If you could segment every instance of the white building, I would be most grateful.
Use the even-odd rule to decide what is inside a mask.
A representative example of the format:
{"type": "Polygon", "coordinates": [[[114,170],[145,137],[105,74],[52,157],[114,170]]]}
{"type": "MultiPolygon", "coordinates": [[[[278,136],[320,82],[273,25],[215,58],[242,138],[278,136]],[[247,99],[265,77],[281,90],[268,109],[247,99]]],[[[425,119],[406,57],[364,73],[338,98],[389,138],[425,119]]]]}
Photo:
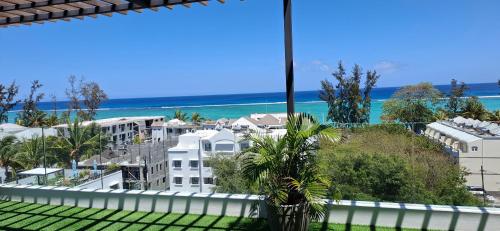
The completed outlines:
{"type": "Polygon", "coordinates": [[[31,139],[35,137],[42,137],[42,135],[47,136],[45,137],[53,136],[57,136],[57,130],[53,128],[43,128],[43,132],[42,133],[42,128],[30,128],[22,126],[15,124],[5,123],[7,124],[0,124],[0,139],[1,139],[7,136],[12,136],[16,137],[16,139],[20,141],[28,139],[31,139]]]}
{"type": "Polygon", "coordinates": [[[448,121],[440,121],[428,124],[424,135],[444,145],[449,152],[457,159],[460,166],[465,167],[470,173],[466,178],[468,186],[482,186],[481,167],[483,167],[484,183],[485,190],[492,191],[500,191],[500,126],[494,123],[458,117],[448,121]]]}
{"type": "Polygon", "coordinates": [[[219,153],[227,155],[233,155],[241,150],[240,149],[248,146],[248,144],[237,142],[241,139],[228,129],[223,129],[219,131],[215,130],[199,130],[193,133],[189,133],[179,136],[179,141],[177,146],[169,149],[168,154],[170,189],[172,191],[179,191],[196,192],[211,193],[215,185],[215,178],[212,172],[212,168],[207,166],[206,160],[212,155],[219,153]],[[202,180],[200,180],[200,172],[202,176],[202,180]]]}
{"type": "Polygon", "coordinates": [[[179,136],[196,130],[197,126],[183,121],[178,119],[173,119],[163,123],[157,123],[153,124],[152,129],[152,138],[153,142],[162,142],[163,140],[168,141],[177,142],[179,136]]]}
{"type": "MultiPolygon", "coordinates": [[[[124,117],[104,119],[97,120],[91,121],[83,121],[81,126],[88,126],[94,123],[100,126],[102,130],[109,138],[111,143],[118,144],[128,144],[132,143],[135,136],[137,135],[144,141],[152,141],[152,130],[153,124],[164,123],[164,116],[150,116],[148,117],[124,117]]],[[[60,130],[65,137],[68,135],[68,124],[62,124],[53,127],[60,130]]]]}

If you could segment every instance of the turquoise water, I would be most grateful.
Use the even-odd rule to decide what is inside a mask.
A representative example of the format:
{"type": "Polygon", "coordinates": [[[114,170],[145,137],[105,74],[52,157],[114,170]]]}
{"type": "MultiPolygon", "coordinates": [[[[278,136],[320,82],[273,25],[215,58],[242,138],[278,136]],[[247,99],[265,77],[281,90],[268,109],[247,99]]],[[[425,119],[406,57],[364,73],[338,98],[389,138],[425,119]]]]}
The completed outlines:
{"type": "MultiPolygon", "coordinates": [[[[212,119],[225,118],[238,118],[243,116],[247,116],[252,113],[277,113],[286,112],[286,104],[282,103],[277,103],[273,104],[245,105],[210,106],[180,108],[189,115],[195,112],[200,113],[203,117],[212,119]]],[[[152,108],[147,110],[139,109],[109,110],[99,111],[97,118],[107,118],[125,116],[148,116],[153,115],[172,116],[176,109],[172,108],[168,108],[164,109],[160,108],[152,108]]],[[[299,112],[305,112],[313,115],[322,122],[325,121],[328,109],[326,103],[322,102],[300,102],[296,104],[296,110],[299,112]]],[[[370,116],[370,123],[381,123],[380,117],[382,113],[382,109],[383,101],[374,101],[372,105],[370,116]]],[[[500,110],[500,98],[481,98],[480,101],[490,110],[500,110]]]]}
{"type": "MultiPolygon", "coordinates": [[[[285,93],[262,93],[230,95],[192,96],[149,98],[119,99],[113,99],[106,101],[98,112],[97,119],[130,116],[161,116],[172,117],[176,109],[180,109],[190,115],[195,112],[201,113],[202,117],[214,120],[221,118],[237,118],[250,115],[252,113],[279,113],[286,112],[285,93]]],[[[296,111],[308,113],[316,117],[319,121],[325,122],[327,114],[327,105],[318,98],[319,91],[304,91],[295,93],[296,107],[296,111]]],[[[500,110],[500,89],[496,83],[484,83],[482,84],[470,84],[467,96],[479,96],[482,103],[490,110],[500,110]]],[[[381,123],[380,117],[382,113],[382,107],[384,100],[389,98],[399,87],[389,87],[387,88],[375,88],[371,95],[372,99],[372,106],[370,116],[370,123],[381,123]]],[[[51,111],[54,105],[48,102],[43,102],[38,105],[42,110],[51,111]]],[[[56,106],[58,112],[65,111],[67,102],[58,102],[56,106]]],[[[435,87],[446,95],[450,87],[449,85],[439,85],[435,87]]],[[[19,105],[15,111],[9,113],[9,122],[13,122],[21,105],[19,105]]]]}

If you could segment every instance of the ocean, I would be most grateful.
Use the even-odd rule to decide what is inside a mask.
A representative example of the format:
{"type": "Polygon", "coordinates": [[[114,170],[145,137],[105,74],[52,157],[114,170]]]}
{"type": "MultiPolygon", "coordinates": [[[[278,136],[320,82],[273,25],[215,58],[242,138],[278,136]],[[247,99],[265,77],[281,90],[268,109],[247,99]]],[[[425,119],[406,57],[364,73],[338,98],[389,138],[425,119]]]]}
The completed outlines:
{"type": "MultiPolygon", "coordinates": [[[[195,112],[200,113],[202,117],[214,120],[221,118],[238,118],[243,116],[247,116],[252,113],[275,113],[286,112],[286,100],[284,91],[276,93],[265,93],[222,95],[165,97],[149,98],[111,99],[103,103],[97,114],[97,119],[128,116],[147,116],[156,115],[170,117],[173,115],[175,110],[180,109],[190,115],[195,112]]],[[[326,121],[327,109],[327,105],[318,98],[319,91],[298,91],[295,93],[296,107],[296,111],[309,113],[313,115],[322,122],[326,121]]],[[[469,84],[469,89],[466,96],[478,96],[483,104],[490,110],[500,110],[500,87],[495,83],[482,83],[480,84],[469,84]]],[[[381,123],[380,117],[382,113],[382,107],[384,100],[388,99],[400,87],[386,87],[384,88],[375,88],[372,92],[372,104],[370,118],[370,123],[381,123]]],[[[39,106],[42,110],[49,111],[53,110],[53,104],[49,102],[42,102],[39,106]]],[[[60,113],[66,109],[67,102],[57,102],[56,107],[60,113]]],[[[450,85],[437,85],[436,88],[446,94],[450,90],[450,85]]],[[[15,117],[15,113],[20,109],[19,105],[16,109],[9,113],[9,122],[13,122],[15,117]]]]}

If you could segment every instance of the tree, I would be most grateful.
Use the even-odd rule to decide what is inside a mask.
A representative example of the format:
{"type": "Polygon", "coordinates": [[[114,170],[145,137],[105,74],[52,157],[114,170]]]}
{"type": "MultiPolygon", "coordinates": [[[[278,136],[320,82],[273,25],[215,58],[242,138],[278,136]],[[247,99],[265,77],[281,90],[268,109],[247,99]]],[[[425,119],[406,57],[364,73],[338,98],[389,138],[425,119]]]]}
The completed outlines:
{"type": "Polygon", "coordinates": [[[389,122],[401,122],[412,126],[413,130],[417,132],[425,127],[425,124],[435,120],[434,112],[440,99],[442,96],[440,91],[433,87],[432,83],[419,83],[421,84],[405,86],[394,93],[392,97],[383,104],[383,109],[382,120],[389,122]]]}
{"type": "MultiPolygon", "coordinates": [[[[57,149],[70,157],[70,160],[73,159],[77,162],[79,161],[81,157],[90,157],[95,149],[99,144],[99,135],[92,132],[92,126],[83,126],[79,120],[78,116],[76,116],[72,124],[69,119],[67,120],[68,130],[68,135],[63,137],[61,141],[58,144],[57,149]]],[[[71,162],[67,162],[67,167],[71,166],[71,162]]]]}
{"type": "Polygon", "coordinates": [[[43,139],[38,137],[34,137],[33,139],[27,140],[21,143],[20,151],[21,152],[17,153],[16,158],[21,165],[22,165],[24,169],[32,169],[40,166],[43,161],[44,154],[43,151],[43,139]]]}
{"type": "Polygon", "coordinates": [[[219,155],[212,156],[207,162],[210,167],[212,167],[214,175],[217,176],[216,186],[213,191],[219,193],[244,194],[255,194],[259,192],[250,181],[246,178],[241,170],[241,160],[234,156],[229,157],[221,154],[217,154],[219,155]]]}
{"type": "Polygon", "coordinates": [[[499,123],[500,121],[500,110],[496,110],[492,112],[491,112],[489,116],[489,120],[495,122],[499,123]]]}
{"type": "Polygon", "coordinates": [[[51,99],[53,110],[49,117],[46,120],[46,125],[50,127],[54,126],[59,124],[59,119],[57,115],[57,100],[55,95],[51,95],[51,99]]]}
{"type": "Polygon", "coordinates": [[[19,91],[19,87],[16,84],[14,80],[9,86],[5,85],[4,85],[0,83],[0,123],[7,123],[8,121],[8,112],[14,108],[20,101],[21,100],[14,100],[17,95],[19,91]]]}
{"type": "Polygon", "coordinates": [[[96,82],[90,81],[92,82],[86,82],[82,84],[81,89],[81,94],[83,97],[83,104],[85,105],[86,109],[82,115],[84,116],[83,120],[92,120],[96,117],[97,109],[99,108],[103,101],[108,100],[108,96],[107,95],[96,82]]]}
{"type": "Polygon", "coordinates": [[[10,179],[9,172],[9,167],[15,168],[18,164],[15,158],[15,155],[17,151],[17,148],[15,143],[17,139],[13,136],[5,136],[7,137],[0,138],[0,166],[1,166],[5,169],[6,181],[10,179]]]}
{"type": "Polygon", "coordinates": [[[450,91],[447,95],[447,102],[445,106],[446,110],[446,111],[449,117],[455,117],[460,114],[461,110],[462,111],[465,104],[465,100],[464,99],[465,93],[468,89],[467,85],[463,82],[462,81],[459,85],[456,79],[452,79],[451,82],[451,87],[450,91]]]}
{"type": "Polygon", "coordinates": [[[82,79],[78,80],[75,75],[71,75],[68,79],[68,84],[69,82],[70,87],[65,90],[66,97],[69,99],[68,106],[68,116],[70,115],[72,111],[76,111],[77,113],[82,110],[81,109],[80,99],[81,95],[81,91],[82,79]]]}
{"type": "Polygon", "coordinates": [[[174,119],[177,119],[182,121],[186,121],[190,118],[186,115],[188,114],[183,112],[179,109],[177,109],[174,114],[174,119]]]}
{"type": "Polygon", "coordinates": [[[73,111],[83,120],[94,120],[97,113],[97,110],[104,101],[108,100],[108,96],[101,88],[98,83],[91,81],[85,83],[84,78],[77,79],[75,76],[71,76],[67,79],[70,86],[66,90],[66,96],[69,100],[68,107],[68,112],[61,115],[64,117],[69,117],[73,111]],[[83,105],[86,108],[82,108],[83,105]]]}
{"type": "Polygon", "coordinates": [[[18,113],[18,124],[28,127],[36,127],[45,125],[45,121],[46,113],[40,111],[38,107],[38,103],[43,99],[45,93],[36,93],[43,85],[37,80],[32,82],[32,83],[28,97],[23,100],[23,106],[22,111],[18,113]]]}
{"type": "Polygon", "coordinates": [[[257,185],[267,197],[268,205],[272,208],[278,208],[283,205],[295,205],[303,203],[309,203],[311,211],[309,215],[313,218],[321,218],[325,213],[326,209],[324,199],[328,196],[330,188],[330,183],[320,172],[317,154],[319,147],[319,142],[329,140],[335,140],[339,138],[339,133],[334,129],[325,125],[321,125],[314,120],[311,116],[304,114],[300,114],[296,116],[289,116],[286,126],[287,132],[284,136],[276,139],[266,136],[253,135],[248,138],[254,144],[244,154],[242,158],[242,170],[244,174],[251,182],[255,182],[257,185]]]}
{"type": "Polygon", "coordinates": [[[480,205],[480,202],[465,188],[465,177],[468,173],[453,161],[453,157],[444,152],[441,145],[423,136],[419,136],[407,130],[405,126],[398,124],[381,124],[360,128],[345,130],[345,139],[338,143],[322,145],[319,156],[323,171],[335,185],[342,195],[342,199],[353,200],[387,201],[409,203],[432,204],[465,205],[480,205]]]}
{"type": "Polygon", "coordinates": [[[360,87],[360,84],[363,73],[361,68],[358,64],[354,66],[351,76],[347,77],[343,66],[341,62],[339,62],[337,71],[332,74],[338,83],[335,87],[327,80],[321,81],[322,89],[319,96],[321,100],[325,101],[328,105],[328,119],[334,122],[341,123],[369,123],[369,118],[371,102],[370,94],[380,76],[374,71],[367,71],[366,76],[365,85],[362,91],[360,87]]]}
{"type": "Polygon", "coordinates": [[[203,121],[206,119],[202,117],[198,112],[194,112],[191,117],[191,121],[195,124],[198,125],[203,121]]]}
{"type": "Polygon", "coordinates": [[[466,118],[469,118],[481,120],[488,120],[489,118],[489,112],[479,100],[479,98],[475,96],[473,96],[468,98],[465,102],[465,104],[462,112],[462,116],[466,118]]]}

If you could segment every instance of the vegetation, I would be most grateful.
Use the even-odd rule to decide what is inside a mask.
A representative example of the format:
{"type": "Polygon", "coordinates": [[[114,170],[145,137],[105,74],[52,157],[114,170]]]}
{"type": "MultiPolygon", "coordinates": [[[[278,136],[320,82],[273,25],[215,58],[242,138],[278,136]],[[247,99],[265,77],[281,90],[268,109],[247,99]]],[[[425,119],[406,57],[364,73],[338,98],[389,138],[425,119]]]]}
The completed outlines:
{"type": "Polygon", "coordinates": [[[10,180],[9,169],[9,167],[13,168],[15,172],[16,168],[19,164],[15,158],[17,149],[15,144],[16,138],[13,136],[7,136],[0,139],[0,166],[4,168],[5,169],[6,181],[10,180]]]}
{"type": "Polygon", "coordinates": [[[462,112],[462,116],[469,118],[483,120],[488,120],[489,118],[489,112],[479,100],[478,97],[474,96],[473,97],[469,97],[465,102],[464,108],[462,112]]]}
{"type": "Polygon", "coordinates": [[[82,126],[80,121],[78,117],[76,117],[72,124],[69,119],[67,120],[68,128],[68,136],[62,137],[62,138],[55,148],[60,152],[66,153],[69,158],[66,163],[66,167],[70,167],[73,159],[77,162],[79,161],[81,157],[90,157],[99,145],[99,135],[94,130],[100,130],[95,128],[96,126],[95,124],[91,126],[82,126]]]}
{"type": "Polygon", "coordinates": [[[448,155],[444,153],[441,146],[430,141],[424,137],[418,136],[399,125],[378,125],[365,128],[359,128],[345,131],[346,139],[339,143],[322,146],[320,157],[323,170],[335,184],[343,199],[385,201],[433,204],[464,205],[480,205],[479,201],[468,192],[464,184],[466,172],[453,162],[448,155]]]}
{"type": "Polygon", "coordinates": [[[442,95],[440,91],[433,87],[432,83],[422,83],[415,85],[411,85],[403,87],[393,94],[393,96],[383,104],[383,111],[382,120],[389,122],[401,122],[412,126],[414,131],[417,132],[424,128],[426,123],[433,122],[434,120],[434,112],[442,95]]]}
{"type": "Polygon", "coordinates": [[[187,113],[182,112],[180,109],[177,109],[174,113],[174,114],[173,118],[176,119],[183,121],[185,121],[189,120],[189,116],[188,118],[187,113]]]}
{"type": "Polygon", "coordinates": [[[212,166],[214,175],[217,176],[216,185],[214,192],[223,193],[244,194],[248,193],[257,194],[258,192],[255,186],[251,181],[246,178],[244,174],[241,170],[241,159],[234,156],[215,155],[208,160],[208,166],[212,166]]]}
{"type": "Polygon", "coordinates": [[[113,163],[109,164],[106,168],[106,172],[112,172],[117,170],[121,168],[120,165],[119,165],[116,163],[113,163]]]}
{"type": "Polygon", "coordinates": [[[8,122],[8,112],[14,108],[20,101],[21,100],[15,100],[15,98],[19,92],[19,88],[14,81],[9,85],[4,85],[0,82],[0,123],[8,122]]]}
{"type": "Polygon", "coordinates": [[[46,113],[38,109],[38,103],[44,98],[44,93],[36,93],[43,85],[37,80],[32,82],[32,84],[28,98],[24,99],[23,104],[22,111],[18,113],[17,124],[27,127],[40,127],[46,125],[46,113]]]}
{"type": "Polygon", "coordinates": [[[43,163],[43,139],[38,137],[34,137],[33,139],[27,140],[21,143],[21,148],[20,146],[19,151],[16,155],[16,160],[21,164],[24,169],[31,169],[35,168],[39,166],[43,163]]]}
{"type": "Polygon", "coordinates": [[[468,89],[467,85],[463,82],[462,81],[459,85],[457,80],[452,78],[451,83],[451,87],[450,91],[447,96],[447,102],[445,106],[446,112],[448,117],[452,118],[458,116],[463,110],[465,105],[465,101],[464,98],[465,94],[468,89]]]}
{"type": "MultiPolygon", "coordinates": [[[[219,216],[168,213],[146,212],[138,212],[75,207],[35,204],[7,201],[0,201],[0,211],[3,219],[0,220],[0,229],[13,230],[59,230],[63,229],[72,230],[248,230],[259,231],[269,230],[266,221],[262,219],[254,219],[241,217],[219,216]]],[[[328,230],[344,230],[348,227],[344,224],[328,224],[328,230]]],[[[363,226],[349,225],[349,230],[364,231],[368,231],[373,229],[368,226],[363,226]]],[[[310,231],[323,230],[323,224],[317,223],[313,223],[310,231]]],[[[376,227],[376,230],[384,231],[401,230],[401,229],[376,227]]]]}
{"type": "Polygon", "coordinates": [[[200,123],[206,119],[204,118],[199,114],[201,113],[195,112],[193,113],[192,113],[191,117],[191,121],[196,125],[202,124],[200,123]]]}
{"type": "Polygon", "coordinates": [[[85,82],[83,78],[78,79],[74,76],[70,76],[68,79],[69,87],[65,90],[66,95],[69,100],[68,106],[68,110],[63,117],[68,117],[73,111],[83,120],[94,120],[97,110],[104,101],[108,100],[107,94],[103,91],[97,83],[92,81],[85,82]],[[82,108],[82,103],[83,105],[86,108],[82,108]]]}
{"type": "Polygon", "coordinates": [[[321,199],[328,198],[331,187],[330,181],[321,174],[317,154],[320,141],[330,141],[339,138],[339,133],[333,128],[323,125],[318,124],[311,116],[305,114],[301,114],[296,116],[290,116],[286,125],[287,133],[282,137],[275,139],[271,137],[254,135],[248,138],[253,144],[242,157],[243,161],[242,169],[244,176],[251,181],[256,183],[261,192],[266,196],[269,205],[278,208],[283,205],[295,205],[305,203],[310,204],[310,216],[315,219],[322,217],[326,210],[325,202],[321,199]]]}
{"type": "Polygon", "coordinates": [[[96,82],[91,81],[89,82],[82,83],[81,92],[83,99],[83,103],[85,106],[87,110],[80,113],[83,115],[83,120],[94,120],[97,113],[97,109],[99,108],[103,101],[109,100],[107,95],[100,87],[96,82]]]}
{"type": "Polygon", "coordinates": [[[374,71],[367,71],[365,85],[363,89],[361,89],[360,84],[363,73],[361,68],[358,64],[354,66],[351,76],[347,77],[345,70],[341,62],[339,62],[337,71],[332,74],[335,79],[338,83],[335,87],[332,83],[327,80],[321,81],[322,89],[319,97],[328,104],[328,119],[337,123],[369,123],[369,119],[371,103],[371,99],[370,94],[377,81],[380,76],[374,71]]]}

